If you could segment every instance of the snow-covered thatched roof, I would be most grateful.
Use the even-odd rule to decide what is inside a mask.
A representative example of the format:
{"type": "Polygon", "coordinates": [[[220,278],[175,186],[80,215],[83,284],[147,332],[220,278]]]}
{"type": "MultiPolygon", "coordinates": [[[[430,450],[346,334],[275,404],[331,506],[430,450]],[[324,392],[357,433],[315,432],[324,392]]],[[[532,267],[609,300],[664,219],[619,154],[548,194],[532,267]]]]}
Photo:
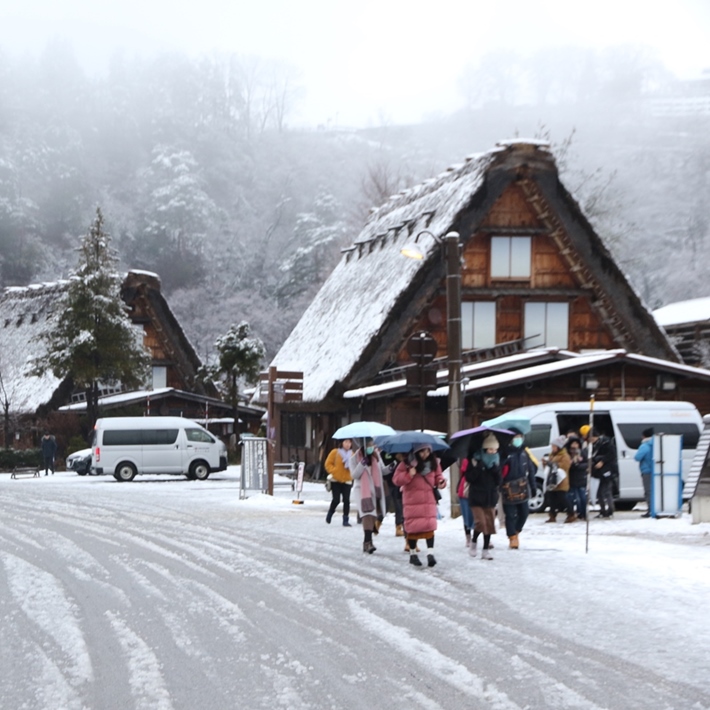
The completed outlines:
{"type": "MultiPolygon", "coordinates": [[[[49,401],[61,382],[50,373],[39,376],[26,376],[33,358],[42,356],[47,349],[40,336],[54,327],[60,304],[69,281],[62,281],[22,287],[12,287],[0,292],[0,376],[11,411],[35,412],[39,406],[49,401]]],[[[0,398],[4,393],[0,389],[0,398]]]]}
{"type": "Polygon", "coordinates": [[[464,243],[472,236],[504,189],[514,181],[526,186],[540,210],[539,219],[559,242],[566,258],[572,261],[582,287],[594,293],[595,306],[621,347],[657,357],[678,359],[675,351],[569,193],[559,181],[556,164],[547,144],[530,140],[504,141],[489,152],[473,156],[431,179],[391,197],[384,205],[372,211],[360,234],[348,249],[272,362],[278,369],[304,371],[303,402],[318,402],[341,395],[345,389],[368,385],[394,352],[398,352],[407,331],[441,283],[445,273],[441,248],[432,235],[422,234],[417,242],[424,256],[423,260],[404,259],[400,250],[424,230],[440,238],[452,230],[460,232],[464,243]]]}
{"type": "Polygon", "coordinates": [[[347,378],[370,343],[378,337],[387,319],[403,293],[425,268],[431,254],[439,253],[440,248],[434,238],[424,236],[417,241],[425,256],[422,261],[402,257],[401,249],[423,229],[438,235],[445,234],[480,186],[486,169],[493,159],[494,152],[469,157],[464,163],[395,196],[371,214],[362,231],[336,267],[278,353],[272,364],[281,369],[295,369],[304,372],[304,401],[319,401],[326,397],[334,384],[347,378]]]}
{"type": "MultiPolygon", "coordinates": [[[[71,393],[58,389],[63,383],[49,372],[40,377],[27,375],[33,359],[43,357],[47,347],[41,336],[50,331],[55,325],[69,281],[64,280],[53,283],[46,283],[20,287],[9,287],[0,292],[0,376],[12,413],[35,413],[40,406],[50,404],[55,407],[63,404],[71,393]]],[[[133,305],[141,292],[147,304],[141,317],[148,317],[155,322],[163,340],[162,345],[183,381],[201,395],[214,396],[214,388],[207,388],[195,379],[195,374],[201,363],[197,354],[162,295],[159,277],[151,272],[129,271],[122,281],[122,297],[126,303],[133,305]]],[[[4,398],[1,387],[0,398],[4,398]]]]}

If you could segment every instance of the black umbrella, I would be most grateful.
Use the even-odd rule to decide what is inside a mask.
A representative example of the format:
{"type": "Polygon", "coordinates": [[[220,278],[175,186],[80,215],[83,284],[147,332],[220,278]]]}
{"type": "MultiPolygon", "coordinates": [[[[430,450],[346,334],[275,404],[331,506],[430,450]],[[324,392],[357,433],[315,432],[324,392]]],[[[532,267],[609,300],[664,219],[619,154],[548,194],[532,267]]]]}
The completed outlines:
{"type": "Polygon", "coordinates": [[[450,451],[446,453],[452,455],[459,459],[468,458],[474,453],[482,448],[482,444],[485,437],[491,432],[498,440],[501,451],[507,446],[515,435],[512,431],[484,426],[480,426],[476,428],[459,431],[452,435],[450,439],[450,451]]]}

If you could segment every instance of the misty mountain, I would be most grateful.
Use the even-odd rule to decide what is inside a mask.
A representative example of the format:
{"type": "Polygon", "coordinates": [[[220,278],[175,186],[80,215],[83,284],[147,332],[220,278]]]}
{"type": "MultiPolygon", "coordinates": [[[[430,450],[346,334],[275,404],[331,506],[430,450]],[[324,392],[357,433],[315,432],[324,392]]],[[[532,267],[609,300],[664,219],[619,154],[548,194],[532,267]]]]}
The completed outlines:
{"type": "Polygon", "coordinates": [[[194,59],[171,53],[149,60],[116,56],[104,76],[90,76],[76,63],[70,47],[55,42],[39,58],[12,60],[0,53],[0,287],[67,276],[74,267],[79,237],[86,231],[96,206],[100,205],[124,266],[159,272],[168,298],[202,357],[213,355],[215,340],[232,324],[246,319],[273,355],[366,217],[369,209],[404,187],[431,176],[470,153],[489,149],[499,139],[516,136],[545,138],[553,142],[563,178],[648,303],[653,306],[681,298],[710,295],[703,256],[709,237],[710,111],[695,110],[688,97],[710,96],[706,82],[680,83],[644,52],[585,54],[571,49],[529,58],[489,57],[460,77],[466,109],[419,125],[293,130],[288,125],[301,92],[296,71],[288,65],[260,59],[217,54],[194,59]]]}

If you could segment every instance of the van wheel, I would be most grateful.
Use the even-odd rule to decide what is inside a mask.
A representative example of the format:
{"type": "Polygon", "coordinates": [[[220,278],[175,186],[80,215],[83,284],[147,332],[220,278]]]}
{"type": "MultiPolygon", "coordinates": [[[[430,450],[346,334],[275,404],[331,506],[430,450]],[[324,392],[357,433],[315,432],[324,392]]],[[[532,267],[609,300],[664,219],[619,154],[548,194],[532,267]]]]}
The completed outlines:
{"type": "Polygon", "coordinates": [[[128,482],[133,480],[137,473],[135,466],[129,462],[121,462],[116,468],[114,475],[115,479],[120,482],[128,482]]]}
{"type": "Polygon", "coordinates": [[[209,477],[210,469],[207,463],[203,461],[195,461],[190,465],[189,472],[189,477],[193,479],[201,480],[205,480],[209,477]]]}
{"type": "Polygon", "coordinates": [[[538,513],[543,511],[545,506],[545,496],[543,489],[544,484],[542,480],[537,479],[537,494],[529,499],[528,504],[530,513],[538,513]]]}

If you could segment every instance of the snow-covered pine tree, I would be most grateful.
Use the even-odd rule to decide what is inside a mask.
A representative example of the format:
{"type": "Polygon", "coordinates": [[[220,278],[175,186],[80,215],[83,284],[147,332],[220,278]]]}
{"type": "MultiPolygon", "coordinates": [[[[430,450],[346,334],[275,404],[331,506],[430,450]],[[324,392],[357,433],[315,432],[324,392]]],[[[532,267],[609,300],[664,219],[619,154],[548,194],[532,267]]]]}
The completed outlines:
{"type": "Polygon", "coordinates": [[[223,389],[227,398],[233,409],[235,421],[235,433],[238,433],[238,413],[239,379],[242,378],[248,382],[253,381],[257,378],[261,367],[261,362],[265,355],[265,348],[263,342],[257,337],[251,336],[251,328],[248,322],[243,321],[236,325],[232,325],[227,332],[215,341],[218,357],[217,375],[222,377],[223,389]]]}
{"type": "Polygon", "coordinates": [[[94,424],[98,414],[98,401],[100,385],[114,386],[119,383],[128,387],[138,386],[145,382],[150,362],[150,356],[129,318],[126,307],[120,296],[121,276],[116,270],[117,258],[110,246],[110,235],[104,231],[104,222],[101,210],[97,208],[95,219],[81,242],[78,267],[70,281],[64,301],[60,308],[55,330],[44,333],[42,337],[47,346],[47,355],[35,360],[32,374],[38,374],[50,370],[60,379],[71,378],[75,387],[83,389],[86,395],[87,411],[90,427],[94,424]]]}

